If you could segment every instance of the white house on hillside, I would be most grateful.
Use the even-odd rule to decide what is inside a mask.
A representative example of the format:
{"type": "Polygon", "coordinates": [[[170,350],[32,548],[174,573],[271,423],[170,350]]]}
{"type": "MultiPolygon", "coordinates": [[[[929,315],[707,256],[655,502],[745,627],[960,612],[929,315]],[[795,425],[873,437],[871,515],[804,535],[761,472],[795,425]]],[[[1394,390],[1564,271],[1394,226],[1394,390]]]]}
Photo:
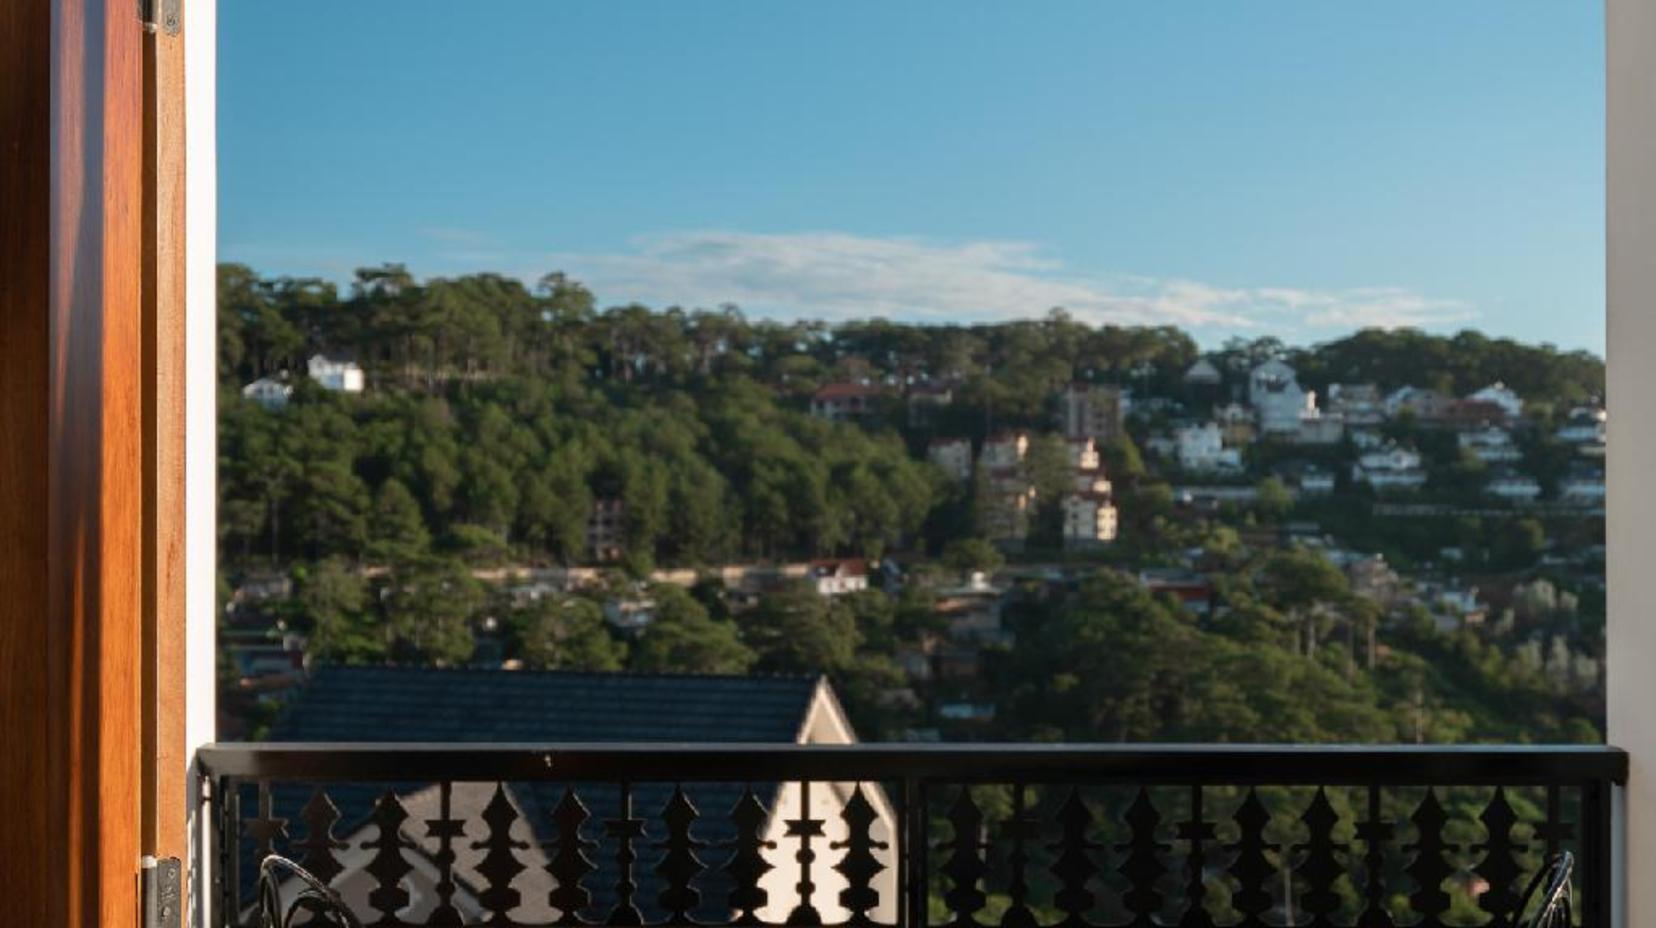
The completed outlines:
{"type": "Polygon", "coordinates": [[[818,594],[824,596],[835,596],[868,590],[868,562],[861,559],[830,558],[811,561],[812,580],[818,594]]]}
{"type": "Polygon", "coordinates": [[[269,410],[281,409],[287,405],[293,391],[291,386],[275,378],[263,377],[244,386],[241,392],[243,397],[269,410]]]}
{"type": "Polygon", "coordinates": [[[1353,482],[1366,483],[1377,490],[1413,490],[1423,486],[1427,477],[1421,466],[1421,456],[1413,450],[1394,445],[1381,448],[1363,452],[1353,466],[1352,475],[1353,482]]]}
{"type": "Polygon", "coordinates": [[[1446,405],[1450,402],[1449,398],[1434,390],[1413,386],[1403,386],[1388,394],[1383,401],[1383,408],[1387,418],[1396,418],[1407,411],[1420,419],[1434,419],[1439,416],[1446,405]]]}
{"type": "Polygon", "coordinates": [[[1559,496],[1561,500],[1579,505],[1588,504],[1602,504],[1606,497],[1605,475],[1603,470],[1594,469],[1570,474],[1559,482],[1559,496]]]}
{"type": "Polygon", "coordinates": [[[1315,413],[1315,395],[1300,388],[1294,368],[1279,360],[1271,360],[1257,366],[1250,372],[1248,398],[1258,417],[1261,431],[1266,433],[1293,434],[1299,431],[1302,418],[1315,413]]]}
{"type": "Polygon", "coordinates": [[[1333,492],[1335,488],[1335,476],[1333,472],[1318,467],[1307,467],[1299,474],[1298,485],[1302,493],[1313,495],[1325,495],[1333,492]]]}
{"type": "Polygon", "coordinates": [[[365,377],[362,368],[354,362],[333,360],[320,354],[311,356],[307,363],[307,375],[324,389],[337,392],[356,393],[363,392],[365,385],[365,377]]]}
{"type": "Polygon", "coordinates": [[[885,393],[884,389],[871,384],[843,382],[826,384],[816,391],[811,400],[811,414],[832,421],[844,421],[859,417],[873,410],[877,402],[885,393]]]}
{"type": "Polygon", "coordinates": [[[1523,457],[1508,431],[1497,426],[1490,426],[1459,433],[1457,439],[1459,447],[1485,463],[1512,463],[1523,457]]]}
{"type": "Polygon", "coordinates": [[[1293,436],[1293,442],[1302,445],[1338,445],[1344,436],[1345,421],[1339,414],[1321,415],[1314,405],[1314,393],[1306,393],[1308,400],[1307,407],[1299,421],[1298,428],[1293,436]]]}
{"type": "Polygon", "coordinates": [[[1353,427],[1378,425],[1386,419],[1383,399],[1376,385],[1371,383],[1337,383],[1329,385],[1327,396],[1329,411],[1339,415],[1347,426],[1353,427]]]}
{"type": "Polygon", "coordinates": [[[1353,446],[1360,451],[1372,450],[1383,447],[1386,442],[1384,435],[1378,431],[1370,429],[1354,429],[1347,432],[1353,446]]]}
{"type": "Polygon", "coordinates": [[[1180,466],[1186,470],[1200,472],[1239,471],[1242,465],[1238,449],[1224,447],[1223,432],[1216,422],[1181,427],[1175,432],[1176,452],[1180,466]]]}
{"type": "Polygon", "coordinates": [[[1558,440],[1572,444],[1586,444],[1604,441],[1606,434],[1607,414],[1604,408],[1578,407],[1571,410],[1565,423],[1555,433],[1558,440]]]}
{"type": "Polygon", "coordinates": [[[1485,491],[1491,495],[1514,502],[1528,502],[1537,499],[1541,493],[1541,487],[1535,478],[1525,474],[1514,472],[1504,472],[1490,479],[1485,485],[1485,491]]]}
{"type": "Polygon", "coordinates": [[[1472,401],[1490,403],[1501,408],[1509,419],[1515,419],[1521,416],[1523,409],[1523,400],[1502,382],[1498,381],[1470,394],[1467,399],[1472,401]]]}

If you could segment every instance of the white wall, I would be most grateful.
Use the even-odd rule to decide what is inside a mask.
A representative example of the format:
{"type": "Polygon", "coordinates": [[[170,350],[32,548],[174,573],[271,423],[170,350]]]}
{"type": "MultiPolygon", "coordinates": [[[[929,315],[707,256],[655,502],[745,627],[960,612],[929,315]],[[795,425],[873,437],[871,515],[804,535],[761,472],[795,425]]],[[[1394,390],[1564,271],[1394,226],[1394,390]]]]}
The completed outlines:
{"type": "Polygon", "coordinates": [[[1622,903],[1616,925],[1656,924],[1656,881],[1624,878],[1629,875],[1645,876],[1656,870],[1656,672],[1656,588],[1649,579],[1656,570],[1656,497],[1646,479],[1656,455],[1656,262],[1656,4],[1648,0],[1607,0],[1607,165],[1608,401],[1614,408],[1608,443],[1607,527],[1609,604],[1608,655],[1609,741],[1631,754],[1630,780],[1624,798],[1622,903]]]}
{"type": "MultiPolygon", "coordinates": [[[[185,733],[192,765],[195,747],[215,739],[215,720],[216,378],[216,0],[188,0],[184,5],[186,159],[186,491],[186,713],[185,733]]],[[[207,925],[207,872],[191,872],[191,925],[207,925]]],[[[199,847],[206,837],[206,822],[194,821],[190,833],[199,847]]]]}
{"type": "MultiPolygon", "coordinates": [[[[849,830],[841,815],[856,783],[816,783],[809,786],[810,816],[822,820],[824,833],[811,839],[811,848],[816,857],[811,865],[812,901],[826,925],[843,922],[850,914],[839,902],[840,893],[849,886],[846,877],[832,868],[844,851],[831,849],[831,844],[845,840],[849,830]]],[[[802,839],[788,836],[786,822],[799,818],[803,808],[800,784],[784,784],[771,806],[766,838],[777,846],[764,855],[774,868],[761,877],[760,885],[768,894],[769,903],[757,911],[762,922],[782,925],[801,898],[797,889],[804,868],[796,858],[802,839]]],[[[896,820],[883,814],[870,829],[873,839],[888,846],[872,853],[886,867],[872,881],[881,901],[869,916],[879,923],[896,923],[901,894],[896,879],[895,853],[899,842],[891,832],[896,820]]],[[[865,794],[880,810],[886,806],[873,792],[877,787],[865,786],[865,794]]]]}

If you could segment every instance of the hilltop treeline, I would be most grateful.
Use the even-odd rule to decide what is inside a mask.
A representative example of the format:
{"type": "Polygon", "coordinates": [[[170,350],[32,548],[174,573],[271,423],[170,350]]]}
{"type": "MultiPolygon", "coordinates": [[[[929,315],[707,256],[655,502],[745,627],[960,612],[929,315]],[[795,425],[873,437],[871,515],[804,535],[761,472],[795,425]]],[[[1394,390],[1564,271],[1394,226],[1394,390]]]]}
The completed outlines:
{"type": "MultiPolygon", "coordinates": [[[[479,561],[512,557],[567,563],[584,560],[585,523],[595,497],[624,501],[628,566],[935,549],[970,530],[970,499],[919,459],[932,435],[981,437],[1003,427],[1051,427],[1055,392],[1076,380],[1123,384],[1141,395],[1181,396],[1183,373],[1199,354],[1193,339],[1173,327],[1092,327],[1056,309],[1045,318],[986,325],[920,326],[876,319],[836,324],[746,319],[736,308],[653,310],[634,304],[600,310],[591,291],[557,273],[532,286],[492,273],[420,282],[400,265],[361,270],[346,292],[317,279],[265,278],[243,265],[220,268],[222,530],[228,557],[318,558],[336,554],[382,558],[438,547],[479,561]],[[891,397],[859,425],[829,423],[808,416],[808,396],[822,384],[846,379],[891,385],[891,397]],[[370,388],[361,395],[328,394],[297,375],[313,353],[357,360],[370,388]],[[258,377],[292,375],[294,399],[279,415],[241,399],[238,387],[258,377]],[[928,381],[952,385],[953,402],[915,417],[902,401],[903,386],[928,381]]],[[[1316,347],[1291,350],[1272,339],[1232,343],[1211,355],[1235,386],[1260,358],[1286,355],[1309,385],[1369,379],[1389,388],[1408,382],[1461,392],[1500,379],[1543,408],[1603,394],[1601,360],[1467,332],[1447,338],[1406,331],[1366,331],[1316,347]]]]}
{"type": "Polygon", "coordinates": [[[1428,335],[1415,330],[1366,330],[1313,348],[1289,351],[1286,358],[1299,369],[1302,381],[1317,387],[1336,382],[1375,382],[1387,390],[1410,384],[1454,395],[1463,395],[1500,380],[1532,404],[1555,409],[1562,404],[1586,402],[1604,396],[1605,373],[1603,359],[1585,351],[1562,352],[1550,345],[1529,345],[1468,330],[1447,337],[1428,335]]]}

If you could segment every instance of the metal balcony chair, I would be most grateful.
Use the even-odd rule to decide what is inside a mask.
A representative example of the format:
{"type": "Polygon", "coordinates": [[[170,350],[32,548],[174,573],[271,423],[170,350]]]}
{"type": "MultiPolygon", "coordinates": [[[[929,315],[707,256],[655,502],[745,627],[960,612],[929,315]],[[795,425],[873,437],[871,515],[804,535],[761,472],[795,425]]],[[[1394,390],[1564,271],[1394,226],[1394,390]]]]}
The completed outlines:
{"type": "Polygon", "coordinates": [[[1534,904],[1536,908],[1529,920],[1522,924],[1528,928],[1570,928],[1572,921],[1572,894],[1570,881],[1574,865],[1574,856],[1566,851],[1558,854],[1532,877],[1521,898],[1517,911],[1519,918],[1534,904]]]}
{"type": "Polygon", "coordinates": [[[337,892],[296,863],[278,855],[272,854],[264,858],[259,867],[259,890],[260,928],[296,928],[301,925],[322,928],[362,928],[360,921],[352,914],[337,892]],[[281,885],[284,877],[295,879],[303,884],[291,903],[284,908],[281,899],[281,885]]]}

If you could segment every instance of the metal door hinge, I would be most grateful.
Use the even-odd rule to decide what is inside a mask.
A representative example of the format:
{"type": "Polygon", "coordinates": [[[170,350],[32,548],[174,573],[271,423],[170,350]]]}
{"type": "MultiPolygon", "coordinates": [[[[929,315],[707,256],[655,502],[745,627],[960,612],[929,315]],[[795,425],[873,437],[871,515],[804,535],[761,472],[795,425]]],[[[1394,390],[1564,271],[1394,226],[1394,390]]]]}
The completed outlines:
{"type": "Polygon", "coordinates": [[[159,29],[168,35],[178,35],[181,28],[181,0],[139,0],[140,19],[147,30],[153,32],[159,29]]]}
{"type": "Polygon", "coordinates": [[[180,860],[174,857],[160,858],[147,856],[142,859],[141,882],[143,913],[143,928],[182,928],[182,873],[180,860]]]}

